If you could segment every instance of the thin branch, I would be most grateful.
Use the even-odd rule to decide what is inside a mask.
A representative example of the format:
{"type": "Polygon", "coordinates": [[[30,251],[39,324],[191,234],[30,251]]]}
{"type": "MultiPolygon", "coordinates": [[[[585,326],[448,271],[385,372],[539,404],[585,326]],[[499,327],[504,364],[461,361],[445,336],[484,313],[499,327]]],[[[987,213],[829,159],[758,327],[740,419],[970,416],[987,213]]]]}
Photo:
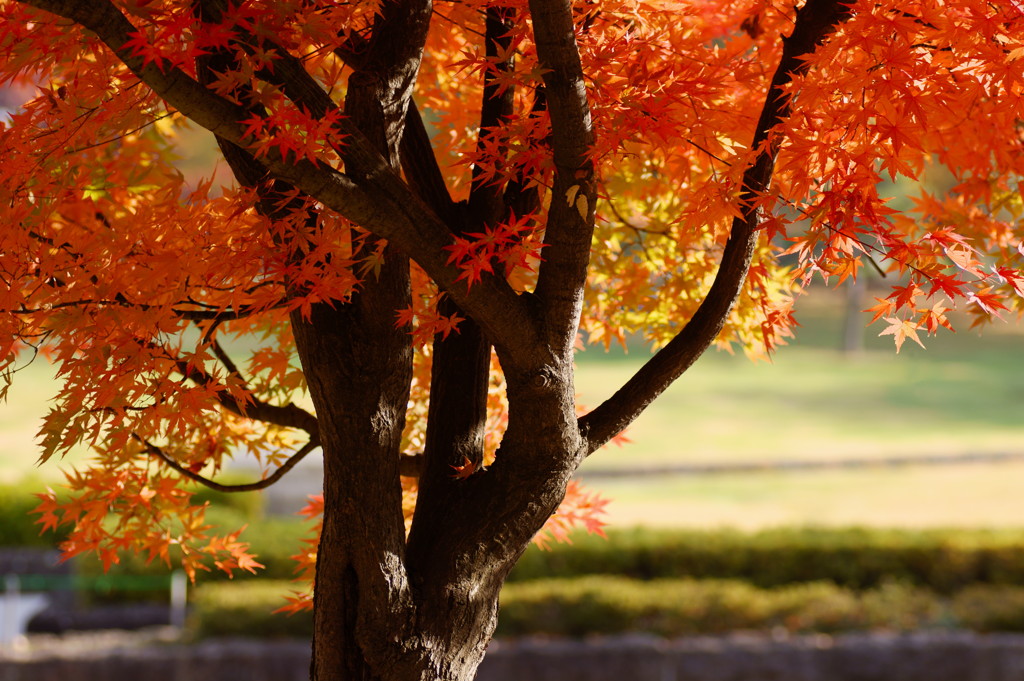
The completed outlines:
{"type": "Polygon", "coordinates": [[[218,341],[213,339],[211,345],[214,354],[229,373],[234,376],[245,385],[248,391],[248,383],[241,374],[234,362],[226,352],[218,341]]]}
{"type": "MultiPolygon", "coordinates": [[[[452,199],[436,157],[422,116],[414,100],[410,100],[406,112],[400,149],[401,166],[408,184],[433,211],[451,227],[459,218],[456,214],[456,204],[452,199]]],[[[354,33],[344,45],[335,49],[334,54],[353,70],[361,68],[365,61],[367,45],[365,39],[354,33]]]]}
{"type": "MultiPolygon", "coordinates": [[[[260,421],[287,428],[295,428],[305,431],[312,440],[319,440],[319,424],[315,415],[292,403],[281,406],[268,403],[258,399],[247,390],[245,396],[241,398],[234,397],[229,390],[207,371],[191,361],[175,356],[168,348],[153,341],[138,339],[140,347],[156,351],[172,362],[176,370],[183,378],[201,386],[211,388],[216,392],[218,403],[230,412],[243,418],[260,421]]],[[[226,366],[229,370],[235,365],[229,360],[226,366]]],[[[235,374],[241,381],[241,375],[235,374]]]]}
{"type": "Polygon", "coordinates": [[[153,125],[159,121],[174,115],[168,112],[160,115],[149,121],[115,136],[109,138],[70,149],[64,150],[64,154],[69,155],[74,153],[78,153],[95,148],[123,139],[153,125]]]}
{"type": "Polygon", "coordinates": [[[281,406],[262,401],[247,392],[244,400],[236,398],[209,373],[186,360],[173,357],[165,348],[161,348],[174,363],[177,370],[183,377],[199,385],[216,389],[218,403],[230,412],[247,419],[257,420],[287,428],[297,428],[308,433],[312,439],[319,439],[319,425],[316,416],[292,403],[281,406]]]}
{"type": "MultiPolygon", "coordinates": [[[[519,168],[505,187],[504,200],[509,209],[517,216],[531,215],[538,212],[541,206],[541,193],[539,184],[531,182],[531,178],[526,174],[523,168],[519,168]]],[[[534,88],[534,95],[529,116],[531,117],[541,116],[546,111],[547,105],[543,83],[534,88]]],[[[550,144],[550,139],[545,141],[550,144]]]]}
{"type": "Polygon", "coordinates": [[[773,129],[789,112],[789,101],[783,89],[795,75],[807,71],[808,63],[800,57],[810,53],[830,35],[838,24],[849,17],[850,7],[837,0],[809,0],[798,12],[792,34],[783,40],[783,54],[768,91],[751,146],[761,150],[743,175],[743,191],[740,199],[742,214],[734,220],[717,274],[709,292],[688,324],[612,396],[597,408],[579,419],[579,425],[588,442],[588,451],[592,453],[631,423],[647,406],[696,361],[719,333],[742,288],[758,237],[759,215],[758,203],[770,183],[780,138],[770,136],[773,129]]]}
{"type": "MultiPolygon", "coordinates": [[[[512,73],[514,66],[514,55],[509,51],[515,11],[505,7],[490,7],[486,9],[485,30],[485,55],[491,62],[484,73],[483,95],[478,132],[477,153],[482,156],[487,148],[488,139],[495,135],[513,113],[515,88],[511,86],[503,88],[498,79],[499,75],[512,73]],[[506,57],[499,61],[501,54],[506,57]]],[[[468,204],[472,218],[487,224],[492,224],[504,218],[504,203],[501,188],[487,179],[483,167],[474,163],[468,204]]],[[[492,159],[493,163],[504,164],[506,151],[503,145],[499,152],[503,158],[492,159]]],[[[481,225],[473,225],[476,231],[481,225]]]]}
{"type": "Polygon", "coordinates": [[[472,28],[459,23],[435,8],[433,11],[434,15],[439,17],[444,20],[457,29],[466,31],[467,33],[471,33],[483,38],[484,34],[472,28]]]}
{"type": "Polygon", "coordinates": [[[414,101],[410,101],[406,114],[404,129],[400,149],[401,164],[408,183],[436,214],[449,225],[454,227],[460,218],[457,214],[457,204],[452,199],[442,172],[439,166],[426,128],[419,111],[414,101]]]}
{"type": "MultiPolygon", "coordinates": [[[[249,306],[236,309],[221,309],[214,305],[194,300],[190,295],[187,299],[171,304],[171,311],[181,319],[197,322],[210,321],[218,323],[246,318],[255,314],[285,307],[288,303],[283,300],[269,307],[249,306]],[[206,308],[202,310],[186,310],[176,306],[191,305],[206,308]]],[[[122,293],[117,293],[113,300],[99,299],[83,299],[52,304],[45,308],[28,308],[23,305],[19,309],[6,311],[11,314],[35,314],[41,312],[70,307],[113,306],[149,311],[160,309],[165,307],[131,301],[122,293]]],[[[71,243],[63,242],[58,245],[55,240],[30,229],[27,234],[32,238],[53,248],[58,248],[76,262],[75,266],[87,272],[85,264],[81,264],[86,258],[80,253],[71,249],[71,243]]],[[[244,292],[249,295],[265,285],[273,285],[277,283],[269,280],[247,288],[244,292]]],[[[51,276],[47,281],[59,288],[66,287],[66,283],[56,277],[51,276]]],[[[95,286],[101,284],[99,275],[88,273],[89,279],[95,286]]],[[[102,213],[97,212],[96,216],[110,229],[110,224],[102,213]]],[[[222,287],[215,290],[227,290],[222,287]]]]}
{"type": "Polygon", "coordinates": [[[269,307],[255,307],[235,309],[212,310],[182,310],[178,308],[171,308],[175,315],[184,320],[196,322],[204,322],[209,321],[218,323],[243,319],[258,314],[287,307],[287,303],[283,301],[269,307]]]}
{"type": "Polygon", "coordinates": [[[622,215],[612,201],[609,194],[604,200],[609,207],[616,218],[621,224],[635,233],[637,242],[649,263],[654,261],[644,242],[643,235],[648,234],[656,236],[664,237],[666,233],[664,231],[658,232],[640,227],[635,225],[622,215]]]}
{"type": "MultiPolygon", "coordinates": [[[[431,362],[430,398],[416,512],[409,534],[407,556],[411,566],[422,564],[433,552],[433,536],[440,525],[448,522],[450,498],[462,481],[452,480],[452,466],[464,466],[470,471],[481,469],[484,457],[491,347],[473,318],[461,321],[457,334],[434,335],[431,362]]],[[[500,188],[485,181],[479,166],[475,166],[468,204],[459,205],[466,208],[451,224],[454,233],[479,232],[503,219],[506,212],[500,188]]],[[[478,151],[482,151],[487,140],[512,112],[514,90],[510,87],[502,93],[495,83],[496,72],[489,70],[485,72],[478,138],[478,151]]],[[[507,48],[513,11],[505,8],[486,8],[485,54],[491,59],[507,48]]],[[[466,316],[446,295],[436,303],[438,314],[466,316]]],[[[511,57],[496,65],[497,70],[511,70],[511,57]]]]}
{"type": "Polygon", "coordinates": [[[151,443],[133,432],[132,438],[141,443],[145,448],[147,452],[159,459],[181,475],[212,489],[223,492],[244,492],[264,489],[274,484],[310,453],[320,445],[318,440],[312,439],[292,455],[268,477],[256,482],[230,485],[219,483],[186,468],[169,456],[159,447],[151,443]]]}
{"type": "MultiPolygon", "coordinates": [[[[112,306],[149,311],[162,308],[158,306],[124,300],[97,300],[83,299],[50,304],[43,308],[30,308],[23,306],[17,309],[5,311],[10,314],[23,315],[34,314],[73,307],[83,308],[88,307],[101,307],[112,306]]],[[[285,302],[266,308],[261,307],[244,310],[184,310],[172,307],[171,310],[176,317],[183,320],[197,322],[220,322],[237,320],[270,310],[286,307],[285,302]]]]}
{"type": "Polygon", "coordinates": [[[701,145],[688,138],[685,138],[685,141],[691,145],[704,153],[711,158],[718,161],[723,164],[731,167],[732,164],[728,161],[724,160],[701,145]]]}

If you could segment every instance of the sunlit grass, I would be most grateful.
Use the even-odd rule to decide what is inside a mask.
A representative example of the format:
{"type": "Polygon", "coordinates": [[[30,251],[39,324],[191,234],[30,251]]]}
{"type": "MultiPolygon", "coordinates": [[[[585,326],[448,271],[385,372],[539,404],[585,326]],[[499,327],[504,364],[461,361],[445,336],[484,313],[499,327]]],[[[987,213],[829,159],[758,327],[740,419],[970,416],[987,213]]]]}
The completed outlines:
{"type": "Polygon", "coordinates": [[[1019,494],[1024,477],[1024,463],[991,464],[906,467],[710,475],[706,476],[670,476],[590,481],[587,486],[599,490],[610,499],[607,518],[616,528],[635,525],[754,529],[790,525],[916,527],[1024,527],[1024,495],[1019,494]]]}
{"type": "MultiPolygon", "coordinates": [[[[840,297],[829,295],[808,300],[797,341],[778,352],[771,363],[752,363],[745,357],[716,353],[704,357],[644,414],[627,434],[633,442],[621,448],[612,445],[590,457],[583,470],[640,468],[685,463],[842,459],[1024,452],[1024,328],[1008,325],[992,328],[983,336],[968,330],[926,339],[927,350],[906,343],[897,357],[890,339],[873,337],[880,329],[867,329],[865,352],[849,357],[840,353],[840,297]]],[[[974,464],[951,466],[658,477],[654,479],[590,480],[589,485],[612,497],[611,518],[617,525],[634,523],[756,527],[785,524],[961,525],[1024,525],[1024,498],[1018,492],[1024,478],[1023,464],[974,464]]],[[[627,378],[646,357],[642,352],[604,354],[594,349],[582,355],[576,387],[584,402],[595,406],[627,378]]]]}
{"type": "Polygon", "coordinates": [[[58,384],[54,377],[53,368],[42,359],[38,359],[16,373],[6,402],[0,403],[0,484],[13,483],[27,476],[49,480],[62,477],[54,461],[41,466],[37,465],[41,451],[36,441],[36,436],[42,424],[42,419],[49,409],[49,401],[55,394],[58,384]]]}
{"type": "MultiPolygon", "coordinates": [[[[1003,356],[1003,364],[988,358],[936,361],[913,357],[895,357],[874,353],[851,361],[824,350],[795,348],[783,351],[773,364],[749,365],[744,358],[712,357],[703,360],[672,388],[626,433],[634,444],[621,449],[611,447],[596,455],[588,465],[623,466],[672,461],[710,461],[790,458],[794,459],[1006,451],[1020,450],[1024,433],[1020,419],[1024,393],[1024,364],[1003,356]]],[[[584,402],[595,405],[637,367],[623,360],[581,365],[577,388],[584,402]]]]}
{"type": "MultiPolygon", "coordinates": [[[[1024,360],[1024,328],[1004,328],[983,338],[969,331],[926,339],[927,350],[906,345],[898,356],[889,339],[869,338],[866,351],[850,358],[835,350],[839,341],[835,311],[819,303],[803,318],[805,327],[792,345],[781,349],[770,362],[753,363],[745,357],[712,352],[701,359],[647,411],[627,433],[633,444],[623,448],[609,447],[594,456],[587,466],[636,466],[645,463],[774,459],[808,459],[954,453],[1024,451],[1024,360]]],[[[631,375],[647,356],[641,352],[606,354],[590,349],[580,357],[576,388],[583,402],[595,406],[631,375]]]]}

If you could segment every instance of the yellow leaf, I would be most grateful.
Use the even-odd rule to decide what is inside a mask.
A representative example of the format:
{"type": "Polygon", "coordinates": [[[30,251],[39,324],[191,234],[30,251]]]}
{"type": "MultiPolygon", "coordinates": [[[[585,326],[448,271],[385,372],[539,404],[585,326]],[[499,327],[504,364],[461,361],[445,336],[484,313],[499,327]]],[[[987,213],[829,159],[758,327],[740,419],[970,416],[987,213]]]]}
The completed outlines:
{"type": "Polygon", "coordinates": [[[904,341],[908,338],[914,341],[923,348],[925,347],[917,335],[918,325],[909,320],[905,320],[893,317],[886,317],[885,320],[891,324],[878,335],[892,335],[895,341],[897,354],[899,352],[904,341]]]}
{"type": "Polygon", "coordinates": [[[582,219],[585,221],[587,220],[588,210],[588,200],[586,195],[580,194],[577,198],[575,203],[577,211],[578,211],[582,219]]]}
{"type": "Polygon", "coordinates": [[[567,205],[572,206],[574,203],[579,192],[581,188],[580,185],[572,185],[566,192],[567,205]]]}

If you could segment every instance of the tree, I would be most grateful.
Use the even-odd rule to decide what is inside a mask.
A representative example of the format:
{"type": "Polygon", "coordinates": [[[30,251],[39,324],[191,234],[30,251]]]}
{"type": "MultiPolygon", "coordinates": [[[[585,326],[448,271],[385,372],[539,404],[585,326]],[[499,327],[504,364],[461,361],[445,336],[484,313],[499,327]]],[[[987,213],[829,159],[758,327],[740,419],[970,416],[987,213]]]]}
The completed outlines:
{"type": "Polygon", "coordinates": [[[580,463],[621,431],[713,343],[769,353],[791,333],[794,296],[815,273],[842,283],[866,263],[891,273],[893,293],[872,307],[897,345],[950,326],[948,308],[968,308],[980,322],[1022,307],[1020,184],[1024,163],[1024,7],[976,0],[841,3],[836,0],[680,2],[665,0],[438,2],[427,0],[5,0],[0,33],[1,82],[32,83],[39,93],[2,124],[2,362],[9,382],[21,358],[40,352],[58,364],[64,384],[41,434],[44,460],[85,442],[97,452],[89,468],[69,472],[70,500],[43,496],[42,525],[74,524],[65,553],[97,552],[108,563],[127,548],[195,569],[257,567],[238,534],[213,536],[184,481],[211,484],[228,458],[248,451],[266,464],[265,479],[232,489],[264,488],[317,447],[324,452],[324,484],[319,545],[304,561],[315,573],[313,679],[471,679],[494,629],[501,582],[537,532],[580,520],[595,528],[600,503],[570,482],[580,463]],[[573,358],[578,342],[619,342],[637,332],[661,350],[605,403],[579,414],[573,387],[573,358]],[[211,180],[189,188],[171,163],[175,130],[188,121],[212,131],[236,183],[216,191],[211,180]],[[897,214],[877,191],[881,177],[916,177],[929,163],[947,167],[958,183],[947,196],[920,195],[913,211],[897,214]],[[294,401],[307,389],[312,409],[294,401]]]}

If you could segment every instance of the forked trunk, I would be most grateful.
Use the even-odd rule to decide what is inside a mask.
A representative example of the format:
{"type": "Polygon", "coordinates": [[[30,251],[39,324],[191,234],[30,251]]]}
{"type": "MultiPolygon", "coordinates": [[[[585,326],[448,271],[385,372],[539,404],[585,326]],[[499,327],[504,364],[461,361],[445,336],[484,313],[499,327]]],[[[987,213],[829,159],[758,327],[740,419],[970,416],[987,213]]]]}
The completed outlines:
{"type": "Polygon", "coordinates": [[[422,603],[412,607],[401,599],[387,603],[372,602],[366,596],[374,590],[366,586],[385,578],[384,571],[365,573],[347,556],[345,536],[327,528],[333,524],[325,514],[325,526],[320,545],[315,603],[315,624],[311,681],[472,681],[495,627],[499,585],[493,584],[468,592],[454,588],[446,604],[422,603]]]}
{"type": "Polygon", "coordinates": [[[291,317],[296,341],[318,417],[324,456],[324,517],[318,554],[314,602],[313,681],[470,681],[474,676],[496,624],[498,594],[503,580],[532,535],[560,500],[558,480],[548,502],[510,525],[518,528],[514,538],[499,529],[488,530],[483,518],[502,517],[489,486],[503,477],[500,466],[466,480],[452,479],[447,457],[433,466],[434,476],[421,476],[421,501],[433,499],[417,510],[417,521],[407,547],[401,495],[399,455],[411,377],[410,337],[404,329],[395,329],[391,312],[404,306],[408,296],[408,264],[401,256],[388,250],[379,277],[366,282],[348,303],[316,304],[307,319],[298,311],[291,317]],[[473,540],[474,534],[496,538],[504,545],[497,551],[489,541],[473,540]]]}

